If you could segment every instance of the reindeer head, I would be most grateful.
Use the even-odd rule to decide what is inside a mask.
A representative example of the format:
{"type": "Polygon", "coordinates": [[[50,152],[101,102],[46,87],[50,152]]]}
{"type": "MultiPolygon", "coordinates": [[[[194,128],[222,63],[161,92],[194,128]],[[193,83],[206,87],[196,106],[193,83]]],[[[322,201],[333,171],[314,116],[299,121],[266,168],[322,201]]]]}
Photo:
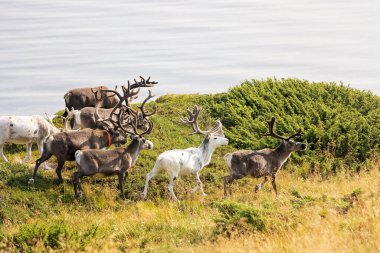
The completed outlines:
{"type": "Polygon", "coordinates": [[[291,140],[291,139],[296,138],[302,137],[302,135],[301,130],[298,130],[298,132],[286,138],[281,136],[274,132],[275,117],[272,117],[270,121],[267,121],[269,132],[269,133],[261,135],[264,136],[271,136],[280,139],[281,144],[288,150],[291,152],[296,151],[302,151],[306,150],[307,146],[308,145],[304,143],[291,140]]]}
{"type": "Polygon", "coordinates": [[[222,129],[222,124],[219,120],[215,120],[212,125],[212,126],[209,130],[205,131],[204,131],[199,128],[197,120],[200,112],[203,109],[197,106],[194,106],[194,108],[192,112],[188,107],[187,110],[186,110],[189,116],[188,118],[180,119],[182,123],[190,125],[193,129],[194,132],[190,133],[193,134],[201,134],[205,135],[205,141],[209,142],[209,145],[216,147],[222,145],[227,145],[228,143],[228,139],[226,138],[222,129]]]}
{"type": "Polygon", "coordinates": [[[127,143],[127,139],[125,135],[120,131],[118,130],[113,129],[115,128],[110,128],[108,131],[111,139],[111,143],[116,144],[117,146],[126,144],[127,143]]]}
{"type": "Polygon", "coordinates": [[[153,142],[151,142],[151,141],[137,135],[131,135],[132,142],[134,140],[135,140],[139,142],[139,149],[153,149],[154,145],[153,146],[153,142]]]}

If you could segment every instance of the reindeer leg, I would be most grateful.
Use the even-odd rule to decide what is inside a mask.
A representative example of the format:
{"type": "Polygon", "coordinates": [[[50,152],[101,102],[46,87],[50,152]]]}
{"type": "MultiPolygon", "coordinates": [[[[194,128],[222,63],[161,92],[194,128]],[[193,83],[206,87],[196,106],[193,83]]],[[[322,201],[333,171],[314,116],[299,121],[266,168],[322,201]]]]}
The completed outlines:
{"type": "Polygon", "coordinates": [[[5,162],[9,162],[5,156],[3,150],[3,144],[1,144],[0,147],[0,156],[5,162]]]}
{"type": "Polygon", "coordinates": [[[232,190],[230,184],[236,179],[237,179],[233,173],[232,175],[226,176],[224,178],[224,197],[226,200],[227,196],[227,191],[229,191],[229,194],[232,195],[232,190]]]}
{"type": "Polygon", "coordinates": [[[72,176],[73,184],[74,188],[75,196],[76,197],[78,198],[82,196],[82,192],[83,192],[80,182],[79,177],[83,177],[82,176],[80,172],[74,172],[72,176]],[[79,187],[79,192],[78,190],[79,187]]]}
{"type": "Polygon", "coordinates": [[[224,197],[227,198],[227,189],[229,190],[229,194],[232,195],[232,190],[230,185],[234,180],[244,178],[245,176],[246,175],[236,174],[232,174],[228,176],[226,176],[224,177],[225,187],[224,197]]]}
{"type": "Polygon", "coordinates": [[[258,190],[262,189],[263,185],[267,182],[268,179],[267,176],[264,176],[264,179],[261,184],[257,184],[255,187],[255,192],[256,194],[258,190]]]}
{"type": "Polygon", "coordinates": [[[49,159],[52,155],[53,154],[47,153],[43,153],[39,159],[37,161],[36,159],[36,164],[34,170],[33,177],[29,179],[28,183],[31,184],[33,184],[36,178],[36,176],[39,166],[44,162],[49,159]]]}
{"type": "Polygon", "coordinates": [[[128,172],[127,170],[124,175],[123,182],[124,186],[126,182],[126,180],[127,178],[129,173],[128,172]]]}
{"type": "Polygon", "coordinates": [[[278,194],[275,180],[276,178],[276,174],[272,174],[271,177],[271,182],[274,190],[276,194],[277,197],[278,194]]]}
{"type": "Polygon", "coordinates": [[[59,181],[60,185],[61,184],[63,183],[62,172],[62,170],[65,162],[64,160],[62,161],[58,161],[58,164],[56,169],[56,173],[58,177],[59,181]]]}
{"type": "MultiPolygon", "coordinates": [[[[43,152],[43,142],[41,141],[42,142],[37,142],[37,146],[39,151],[42,156],[43,152]]],[[[46,162],[44,162],[43,165],[45,170],[51,170],[52,168],[48,166],[46,162]]]]}
{"type": "Polygon", "coordinates": [[[22,163],[23,163],[27,162],[30,158],[31,154],[32,143],[28,143],[27,145],[26,143],[26,156],[23,160],[22,163]]]}
{"type": "Polygon", "coordinates": [[[168,188],[171,194],[174,201],[177,201],[178,200],[174,192],[174,180],[177,178],[175,177],[171,177],[170,180],[168,188]]]}
{"type": "Polygon", "coordinates": [[[196,178],[197,182],[196,181],[196,186],[192,189],[192,193],[194,193],[198,190],[199,186],[198,175],[198,173],[195,174],[196,178]]]}
{"type": "MultiPolygon", "coordinates": [[[[123,177],[123,184],[125,185],[128,174],[128,171],[126,171],[123,177]]],[[[118,189],[120,189],[120,183],[118,183],[117,188],[118,189]]]]}
{"type": "Polygon", "coordinates": [[[146,199],[147,195],[148,188],[149,182],[153,177],[157,175],[158,171],[157,169],[157,165],[155,165],[155,166],[150,173],[147,173],[146,178],[146,180],[144,188],[142,195],[142,198],[145,199],[146,199]]]}
{"type": "Polygon", "coordinates": [[[199,172],[197,172],[196,175],[197,182],[197,186],[195,188],[194,186],[193,192],[195,192],[200,186],[201,191],[203,195],[203,196],[207,196],[207,194],[205,194],[203,188],[203,184],[201,180],[200,179],[199,172]]]}
{"type": "Polygon", "coordinates": [[[123,181],[124,173],[122,172],[121,171],[118,175],[119,186],[120,188],[122,198],[125,199],[124,190],[124,179],[123,181]]]}
{"type": "MultiPolygon", "coordinates": [[[[231,176],[226,176],[222,177],[224,178],[224,197],[226,200],[227,196],[227,190],[229,186],[228,183],[228,178],[231,176]]],[[[230,194],[231,196],[231,193],[230,194]]]]}

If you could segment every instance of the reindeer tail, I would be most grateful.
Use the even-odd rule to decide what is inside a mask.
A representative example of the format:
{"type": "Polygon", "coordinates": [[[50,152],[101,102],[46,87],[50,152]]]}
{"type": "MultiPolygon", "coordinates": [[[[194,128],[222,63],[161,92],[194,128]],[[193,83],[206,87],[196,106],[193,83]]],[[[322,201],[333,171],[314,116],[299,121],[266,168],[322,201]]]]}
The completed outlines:
{"type": "Polygon", "coordinates": [[[230,169],[231,167],[232,154],[230,153],[228,153],[223,156],[225,157],[223,157],[227,164],[230,169]]]}
{"type": "Polygon", "coordinates": [[[82,151],[78,150],[75,152],[75,160],[78,165],[80,165],[81,159],[80,159],[82,155],[82,151]]]}

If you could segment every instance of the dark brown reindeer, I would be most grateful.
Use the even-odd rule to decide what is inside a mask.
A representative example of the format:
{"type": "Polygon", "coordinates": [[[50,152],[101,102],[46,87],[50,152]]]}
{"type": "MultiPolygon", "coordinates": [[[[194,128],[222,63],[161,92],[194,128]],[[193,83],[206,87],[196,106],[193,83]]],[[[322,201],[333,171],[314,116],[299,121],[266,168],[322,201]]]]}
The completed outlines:
{"type": "MultiPolygon", "coordinates": [[[[78,150],[75,154],[75,158],[78,170],[72,175],[75,194],[76,197],[80,197],[83,191],[80,182],[80,178],[87,176],[92,176],[96,174],[101,174],[108,176],[117,175],[119,183],[117,187],[121,190],[121,195],[124,199],[124,186],[128,173],[128,169],[132,167],[135,163],[141,150],[144,149],[153,149],[153,143],[142,136],[151,133],[154,124],[146,118],[144,118],[145,122],[150,126],[142,133],[138,133],[137,124],[138,119],[137,114],[133,115],[134,119],[129,123],[133,131],[131,131],[124,127],[120,116],[119,127],[124,133],[131,135],[132,142],[126,147],[120,147],[113,150],[96,150],[92,149],[84,150],[78,150]]],[[[140,110],[143,112],[143,105],[140,110]]]]}
{"type": "Polygon", "coordinates": [[[296,133],[286,138],[279,135],[274,132],[275,117],[271,117],[273,118],[267,122],[269,130],[269,133],[262,135],[265,136],[271,136],[280,140],[280,145],[275,149],[270,149],[268,148],[260,150],[240,150],[233,153],[226,154],[224,157],[230,170],[230,175],[224,177],[224,197],[227,198],[227,191],[229,187],[230,195],[231,195],[230,185],[234,180],[243,178],[249,176],[256,178],[264,177],[263,183],[255,185],[255,192],[261,189],[268,179],[267,177],[271,175],[271,180],[273,188],[277,196],[276,177],[277,173],[290,156],[291,153],[295,151],[301,151],[306,150],[307,146],[305,143],[297,142],[290,139],[301,137],[302,135],[300,130],[296,133]]]}
{"type": "MultiPolygon", "coordinates": [[[[65,107],[70,108],[68,109],[74,108],[75,110],[79,110],[86,107],[96,107],[96,101],[95,97],[94,92],[103,90],[106,91],[116,91],[117,87],[115,85],[115,90],[111,90],[106,86],[98,86],[96,87],[77,88],[68,91],[64,96],[65,103],[65,107]]],[[[113,95],[107,96],[97,105],[101,108],[114,108],[120,101],[120,97],[113,95]]],[[[135,83],[131,85],[131,89],[142,87],[152,87],[158,82],[152,82],[149,77],[147,80],[140,76],[140,81],[138,82],[134,79],[135,83]]],[[[65,112],[63,116],[66,116],[66,112],[65,112]]]]}
{"type": "MultiPolygon", "coordinates": [[[[72,109],[79,110],[86,107],[95,107],[96,103],[95,97],[93,91],[106,90],[110,89],[106,86],[98,86],[96,87],[92,87],[76,88],[68,91],[64,96],[65,103],[65,107],[72,109]]],[[[99,105],[102,108],[113,108],[119,101],[117,97],[113,96],[108,97],[102,101],[99,105]]],[[[67,113],[66,111],[63,116],[66,117],[67,113]]],[[[115,85],[115,91],[117,88],[115,85]]]]}
{"type": "MultiPolygon", "coordinates": [[[[57,175],[61,184],[63,181],[61,174],[65,161],[75,161],[75,153],[77,150],[92,149],[97,149],[104,148],[113,144],[126,144],[126,137],[119,130],[119,117],[123,117],[122,121],[128,123],[132,114],[138,114],[134,110],[130,110],[128,106],[131,95],[137,92],[133,90],[142,87],[147,87],[145,82],[136,83],[138,84],[132,85],[128,85],[128,88],[122,87],[124,94],[120,95],[117,91],[110,90],[120,99],[117,105],[113,108],[113,112],[110,117],[102,120],[98,119],[98,123],[102,125],[102,130],[85,129],[76,131],[71,131],[63,132],[51,135],[47,138],[44,144],[44,150],[40,158],[36,161],[36,165],[34,171],[33,176],[29,181],[30,184],[34,183],[38,169],[41,163],[47,160],[52,156],[56,156],[58,163],[56,170],[57,175]],[[116,114],[116,110],[123,113],[116,114]],[[123,104],[124,100],[126,105],[123,104]]],[[[109,90],[100,90],[102,91],[97,91],[105,94],[109,92],[109,90]]],[[[107,95],[101,95],[104,99],[107,95]]]]}

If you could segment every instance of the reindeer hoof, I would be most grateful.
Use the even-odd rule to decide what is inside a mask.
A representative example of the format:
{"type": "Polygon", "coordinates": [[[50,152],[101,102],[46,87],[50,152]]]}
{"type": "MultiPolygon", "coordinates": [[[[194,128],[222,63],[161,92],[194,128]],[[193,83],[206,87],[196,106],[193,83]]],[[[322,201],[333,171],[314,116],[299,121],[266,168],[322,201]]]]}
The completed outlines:
{"type": "Polygon", "coordinates": [[[82,197],[82,192],[77,192],[79,193],[75,194],[75,197],[78,199],[82,197]]]}
{"type": "Polygon", "coordinates": [[[207,196],[207,194],[205,193],[202,194],[203,196],[207,196]]]}
{"type": "Polygon", "coordinates": [[[31,177],[28,181],[29,186],[30,185],[34,184],[34,179],[32,178],[31,177]]]}
{"type": "Polygon", "coordinates": [[[259,184],[258,183],[255,187],[255,193],[259,192],[257,191],[261,189],[261,185],[259,184]]]}
{"type": "Polygon", "coordinates": [[[146,200],[147,196],[145,193],[141,193],[141,199],[146,200]]]}

